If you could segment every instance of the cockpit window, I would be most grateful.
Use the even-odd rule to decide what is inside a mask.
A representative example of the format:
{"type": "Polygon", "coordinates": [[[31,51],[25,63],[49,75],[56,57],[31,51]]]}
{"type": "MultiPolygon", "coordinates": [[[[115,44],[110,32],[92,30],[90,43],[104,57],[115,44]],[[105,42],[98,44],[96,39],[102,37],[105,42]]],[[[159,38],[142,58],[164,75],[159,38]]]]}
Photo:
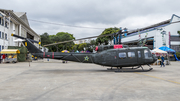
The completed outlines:
{"type": "Polygon", "coordinates": [[[119,52],[119,58],[126,58],[126,53],[125,52],[121,52],[120,54],[119,52]]]}
{"type": "Polygon", "coordinates": [[[144,54],[145,58],[147,58],[152,57],[152,56],[150,52],[151,51],[145,50],[144,49],[144,54]]]}
{"type": "Polygon", "coordinates": [[[135,57],[135,52],[128,52],[128,57],[132,58],[135,57]]]}

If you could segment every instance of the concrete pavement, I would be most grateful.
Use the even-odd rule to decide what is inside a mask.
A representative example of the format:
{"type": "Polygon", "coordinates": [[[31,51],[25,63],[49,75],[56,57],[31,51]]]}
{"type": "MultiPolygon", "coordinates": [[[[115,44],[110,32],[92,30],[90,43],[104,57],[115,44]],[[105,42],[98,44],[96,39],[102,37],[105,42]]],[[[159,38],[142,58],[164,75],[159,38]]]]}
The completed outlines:
{"type": "MultiPolygon", "coordinates": [[[[33,62],[30,63],[30,68],[28,62],[21,62],[13,64],[0,64],[0,101],[179,101],[180,97],[180,62],[171,62],[171,65],[164,67],[156,66],[152,66],[153,70],[149,72],[138,73],[134,72],[128,73],[116,73],[113,71],[107,71],[105,67],[93,64],[89,64],[70,62],[63,64],[62,61],[54,60],[47,61],[45,60],[41,60],[33,62]]],[[[148,68],[148,65],[143,67],[148,68]]]]}

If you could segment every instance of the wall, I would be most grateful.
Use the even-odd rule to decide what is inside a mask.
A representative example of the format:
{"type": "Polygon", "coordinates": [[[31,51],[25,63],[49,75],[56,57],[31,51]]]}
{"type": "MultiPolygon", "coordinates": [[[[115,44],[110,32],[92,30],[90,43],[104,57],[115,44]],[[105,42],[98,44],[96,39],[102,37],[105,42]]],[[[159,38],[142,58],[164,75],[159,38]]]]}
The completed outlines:
{"type": "MultiPolygon", "coordinates": [[[[180,31],[180,22],[179,22],[177,23],[170,24],[170,23],[161,27],[158,27],[153,29],[149,31],[143,32],[141,34],[141,39],[145,38],[146,33],[148,33],[147,38],[153,37],[154,39],[154,48],[158,48],[162,46],[163,46],[163,40],[161,32],[164,31],[167,33],[164,36],[165,43],[167,47],[177,45],[175,46],[180,45],[180,41],[173,41],[175,40],[170,41],[169,38],[170,40],[169,34],[169,32],[171,36],[178,36],[180,35],[176,32],[179,31],[180,31]]],[[[126,36],[128,37],[122,38],[122,43],[125,43],[130,42],[128,43],[139,40],[139,34],[137,33],[135,33],[131,35],[126,36]]],[[[174,15],[172,15],[172,19],[171,20],[172,22],[179,21],[180,21],[180,18],[178,16],[174,15]]]]}

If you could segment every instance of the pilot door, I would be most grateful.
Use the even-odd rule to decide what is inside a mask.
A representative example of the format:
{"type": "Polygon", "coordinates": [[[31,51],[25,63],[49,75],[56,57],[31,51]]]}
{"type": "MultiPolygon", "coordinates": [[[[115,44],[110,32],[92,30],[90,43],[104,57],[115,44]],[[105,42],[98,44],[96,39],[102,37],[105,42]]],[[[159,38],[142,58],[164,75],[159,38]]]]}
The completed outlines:
{"type": "Polygon", "coordinates": [[[144,52],[144,61],[145,63],[149,63],[153,61],[153,59],[151,53],[149,49],[145,49],[144,52]]]}
{"type": "Polygon", "coordinates": [[[106,56],[107,64],[108,65],[115,66],[117,63],[117,59],[118,59],[116,50],[112,50],[114,51],[110,51],[106,53],[107,58],[106,56]]]}
{"type": "Polygon", "coordinates": [[[137,64],[137,60],[135,51],[125,51],[123,52],[119,52],[118,54],[119,56],[118,63],[125,66],[130,65],[128,66],[133,65],[137,64]]]}
{"type": "Polygon", "coordinates": [[[137,53],[138,57],[137,55],[138,64],[142,64],[144,61],[143,56],[144,58],[143,51],[142,50],[138,50],[137,53]]]}

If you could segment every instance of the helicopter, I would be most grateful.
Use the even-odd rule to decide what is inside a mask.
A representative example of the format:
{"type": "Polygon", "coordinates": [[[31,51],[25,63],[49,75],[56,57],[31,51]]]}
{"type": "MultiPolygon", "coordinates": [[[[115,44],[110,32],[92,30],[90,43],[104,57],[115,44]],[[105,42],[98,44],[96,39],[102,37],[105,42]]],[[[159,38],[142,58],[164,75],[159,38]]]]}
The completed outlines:
{"type": "Polygon", "coordinates": [[[13,34],[10,36],[16,37],[22,39],[24,39],[24,41],[22,41],[24,45],[33,56],[43,58],[48,58],[62,60],[78,62],[85,63],[92,63],[103,66],[112,67],[110,68],[106,68],[109,70],[113,70],[113,67],[117,67],[117,69],[115,69],[115,72],[144,72],[151,71],[153,68],[150,67],[150,64],[154,63],[157,59],[155,55],[151,54],[150,49],[147,47],[129,47],[125,45],[120,44],[118,45],[110,45],[96,46],[95,50],[98,52],[94,53],[71,53],[53,52],[43,52],[39,49],[33,44],[34,40],[26,38],[13,34]],[[147,70],[143,69],[142,65],[148,65],[150,68],[147,70]],[[125,67],[129,67],[132,66],[132,68],[124,69],[121,68],[125,67]],[[142,68],[142,70],[137,69],[139,68],[142,68]],[[137,66],[135,69],[134,66],[137,66]]]}

